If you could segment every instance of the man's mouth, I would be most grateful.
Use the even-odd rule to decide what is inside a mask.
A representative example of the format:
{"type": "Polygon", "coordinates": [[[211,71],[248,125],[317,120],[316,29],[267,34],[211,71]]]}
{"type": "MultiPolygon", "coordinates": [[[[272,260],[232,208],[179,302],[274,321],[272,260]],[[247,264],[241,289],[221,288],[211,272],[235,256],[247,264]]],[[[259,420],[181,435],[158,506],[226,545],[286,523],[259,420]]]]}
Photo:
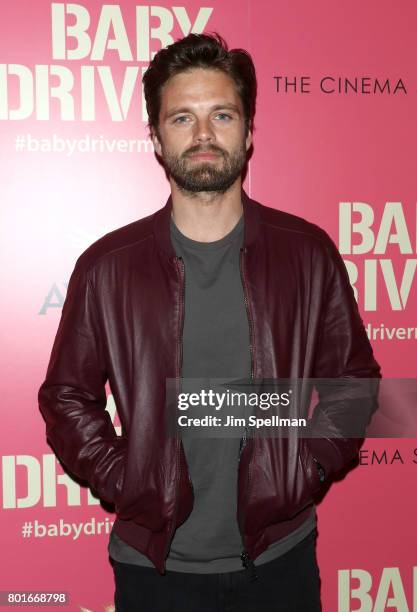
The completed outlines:
{"type": "Polygon", "coordinates": [[[200,150],[193,151],[187,154],[186,157],[191,159],[200,160],[215,160],[222,156],[223,156],[221,151],[217,151],[212,149],[198,149],[200,150]]]}
{"type": "Polygon", "coordinates": [[[221,156],[217,153],[209,152],[196,152],[198,153],[194,153],[189,156],[191,159],[206,160],[214,160],[220,157],[221,156]]]}

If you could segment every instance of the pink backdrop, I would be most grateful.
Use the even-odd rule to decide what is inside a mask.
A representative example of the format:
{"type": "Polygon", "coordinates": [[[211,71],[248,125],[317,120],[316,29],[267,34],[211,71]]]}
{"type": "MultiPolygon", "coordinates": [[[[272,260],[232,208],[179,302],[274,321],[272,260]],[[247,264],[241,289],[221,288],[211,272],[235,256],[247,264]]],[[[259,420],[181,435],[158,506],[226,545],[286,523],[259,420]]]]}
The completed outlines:
{"type": "MultiPolygon", "coordinates": [[[[417,303],[416,171],[415,164],[417,75],[415,70],[417,5],[410,0],[395,4],[387,0],[335,3],[328,0],[290,2],[238,1],[200,3],[186,0],[174,9],[168,2],[148,5],[123,1],[110,5],[94,0],[72,5],[42,0],[16,0],[3,11],[0,27],[1,288],[3,400],[4,415],[1,436],[1,538],[3,553],[0,591],[68,591],[71,610],[113,610],[114,581],[107,555],[108,536],[113,519],[88,492],[69,479],[45,441],[45,427],[37,406],[37,390],[44,376],[70,273],[80,252],[106,232],[155,211],[164,204],[169,189],[147,137],[140,79],[152,51],[191,31],[219,31],[232,45],[251,51],[258,71],[259,89],[254,149],[245,187],[251,196],[266,204],[298,214],[322,226],[334,238],[346,262],[377,357],[386,377],[416,377],[417,303]]],[[[366,440],[360,465],[342,481],[334,484],[319,508],[318,550],[324,611],[417,611],[416,495],[417,439],[366,440]]],[[[114,414],[114,403],[109,395],[108,409],[114,414]]]]}

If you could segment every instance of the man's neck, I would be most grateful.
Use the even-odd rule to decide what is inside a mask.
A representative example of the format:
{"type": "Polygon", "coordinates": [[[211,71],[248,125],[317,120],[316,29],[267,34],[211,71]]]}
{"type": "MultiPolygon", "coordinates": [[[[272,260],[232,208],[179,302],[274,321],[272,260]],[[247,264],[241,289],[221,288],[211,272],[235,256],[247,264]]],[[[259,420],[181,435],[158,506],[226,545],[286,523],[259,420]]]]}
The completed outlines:
{"type": "Polygon", "coordinates": [[[241,197],[241,181],[237,180],[225,193],[203,192],[189,194],[179,189],[175,183],[171,181],[172,204],[173,204],[172,217],[177,228],[188,238],[201,242],[211,242],[221,239],[231,231],[238,221],[243,212],[241,197]]]}

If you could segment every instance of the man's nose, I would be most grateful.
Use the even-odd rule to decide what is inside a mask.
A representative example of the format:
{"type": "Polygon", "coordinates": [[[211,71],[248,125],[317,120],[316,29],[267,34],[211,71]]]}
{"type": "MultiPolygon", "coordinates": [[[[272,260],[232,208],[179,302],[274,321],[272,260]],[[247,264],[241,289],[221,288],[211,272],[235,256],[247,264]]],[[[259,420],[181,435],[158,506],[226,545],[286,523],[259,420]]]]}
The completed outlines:
{"type": "Polygon", "coordinates": [[[208,119],[197,119],[195,126],[195,132],[194,136],[195,142],[200,143],[213,142],[215,138],[213,129],[211,124],[208,119]]]}

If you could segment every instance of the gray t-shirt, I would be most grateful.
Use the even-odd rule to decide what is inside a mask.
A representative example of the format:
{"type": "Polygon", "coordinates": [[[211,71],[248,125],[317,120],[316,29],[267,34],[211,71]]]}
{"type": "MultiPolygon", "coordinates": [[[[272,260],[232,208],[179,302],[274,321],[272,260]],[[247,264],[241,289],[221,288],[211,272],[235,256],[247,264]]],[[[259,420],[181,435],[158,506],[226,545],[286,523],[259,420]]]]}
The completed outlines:
{"type": "MultiPolygon", "coordinates": [[[[182,234],[171,219],[171,238],[176,254],[182,256],[185,268],[185,308],[183,334],[183,355],[182,378],[249,378],[251,362],[249,343],[249,330],[239,266],[239,250],[243,243],[244,218],[243,214],[233,229],[220,240],[207,243],[195,241],[182,234]]],[[[237,432],[234,438],[197,438],[183,434],[183,443],[194,491],[194,507],[187,520],[176,529],[166,563],[167,570],[200,573],[215,573],[242,570],[241,554],[243,545],[236,517],[237,507],[237,483],[240,440],[237,432]]],[[[256,565],[269,561],[289,550],[310,533],[316,525],[316,513],[313,505],[311,516],[296,530],[272,545],[255,560],[256,565]]],[[[124,542],[112,530],[108,549],[110,556],[118,561],[153,567],[148,558],[124,542]]]]}

